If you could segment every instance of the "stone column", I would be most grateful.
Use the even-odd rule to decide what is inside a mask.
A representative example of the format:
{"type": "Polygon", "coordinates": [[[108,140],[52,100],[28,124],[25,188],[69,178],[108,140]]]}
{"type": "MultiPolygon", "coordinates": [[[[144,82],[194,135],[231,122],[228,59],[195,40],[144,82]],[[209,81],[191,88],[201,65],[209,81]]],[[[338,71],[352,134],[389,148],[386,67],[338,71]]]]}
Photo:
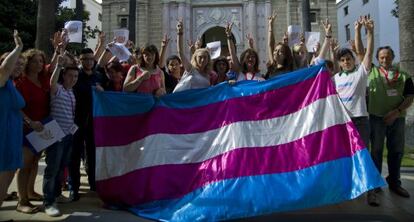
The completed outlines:
{"type": "MultiPolygon", "coordinates": [[[[253,0],[249,0],[247,7],[247,10],[249,17],[248,21],[247,21],[249,33],[251,33],[252,36],[256,41],[257,37],[257,33],[256,35],[257,30],[256,23],[257,19],[256,10],[256,2],[253,0]]],[[[244,36],[241,38],[243,39],[246,37],[244,36]]],[[[244,43],[246,46],[247,46],[248,45],[244,43]]],[[[246,32],[245,34],[247,34],[246,32]]],[[[244,47],[246,48],[248,47],[244,47]]]]}
{"type": "MultiPolygon", "coordinates": [[[[163,31],[162,35],[166,34],[170,37],[172,37],[170,31],[170,16],[169,11],[170,13],[169,6],[169,0],[168,2],[167,0],[162,2],[163,7],[162,20],[162,29],[163,31]]],[[[169,55],[171,50],[171,46],[174,45],[171,41],[166,49],[166,55],[169,55]]]]}

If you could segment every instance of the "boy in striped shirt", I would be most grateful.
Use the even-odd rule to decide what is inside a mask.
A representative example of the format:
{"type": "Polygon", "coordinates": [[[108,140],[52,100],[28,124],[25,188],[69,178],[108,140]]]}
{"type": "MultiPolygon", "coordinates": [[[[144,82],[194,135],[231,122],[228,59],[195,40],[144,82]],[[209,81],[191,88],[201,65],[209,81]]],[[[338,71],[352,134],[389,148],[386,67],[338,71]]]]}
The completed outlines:
{"type": "Polygon", "coordinates": [[[44,200],[44,209],[46,214],[52,217],[60,215],[60,212],[56,205],[56,200],[61,199],[61,180],[63,177],[63,171],[69,162],[73,135],[77,128],[74,122],[75,106],[76,102],[72,87],[77,83],[79,71],[76,66],[68,66],[64,68],[65,60],[64,56],[60,55],[58,58],[57,63],[50,80],[51,89],[50,93],[51,99],[51,117],[56,120],[59,125],[62,129],[66,136],[60,141],[59,141],[47,148],[46,153],[46,166],[44,174],[43,186],[44,200]],[[62,72],[62,84],[58,83],[59,77],[62,72]]]}

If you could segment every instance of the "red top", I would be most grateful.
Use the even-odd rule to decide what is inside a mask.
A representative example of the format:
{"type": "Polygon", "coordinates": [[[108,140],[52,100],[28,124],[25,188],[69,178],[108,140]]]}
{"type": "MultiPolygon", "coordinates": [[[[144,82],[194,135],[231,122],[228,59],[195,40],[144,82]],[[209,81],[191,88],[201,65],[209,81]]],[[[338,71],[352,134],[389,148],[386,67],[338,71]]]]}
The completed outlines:
{"type": "Polygon", "coordinates": [[[49,107],[50,102],[49,98],[50,92],[50,78],[48,74],[40,73],[38,77],[42,87],[36,85],[24,75],[16,81],[16,87],[22,95],[27,105],[23,109],[23,111],[31,120],[36,121],[40,121],[44,119],[49,116],[50,110],[50,105],[49,107]]]}
{"type": "MultiPolygon", "coordinates": [[[[163,75],[162,71],[158,68],[152,73],[151,72],[150,78],[141,82],[136,91],[139,92],[144,93],[155,94],[158,89],[161,88],[162,84],[162,79],[161,75],[163,75]]],[[[138,68],[136,70],[136,78],[137,78],[142,75],[143,71],[142,69],[138,68]]]]}

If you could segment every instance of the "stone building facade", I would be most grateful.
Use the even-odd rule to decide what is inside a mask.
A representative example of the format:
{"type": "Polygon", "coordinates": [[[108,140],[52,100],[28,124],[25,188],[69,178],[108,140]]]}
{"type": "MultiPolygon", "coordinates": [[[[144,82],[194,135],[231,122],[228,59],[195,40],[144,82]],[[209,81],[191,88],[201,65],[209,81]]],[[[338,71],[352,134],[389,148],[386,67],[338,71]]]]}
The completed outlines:
{"type": "MultiPolygon", "coordinates": [[[[296,0],[136,0],[136,45],[141,45],[145,43],[150,43],[159,46],[164,32],[172,38],[167,51],[167,55],[176,54],[176,24],[178,18],[183,18],[185,31],[184,33],[185,41],[201,38],[204,43],[214,41],[222,41],[223,54],[227,52],[227,48],[224,31],[227,21],[233,21],[233,33],[238,53],[242,52],[247,46],[246,34],[251,34],[255,40],[255,47],[258,51],[262,67],[264,66],[267,56],[267,17],[271,15],[272,11],[276,10],[278,14],[275,24],[274,31],[277,40],[281,40],[286,30],[288,25],[301,25],[302,18],[301,13],[301,0],[296,0]]],[[[129,11],[129,0],[102,0],[102,29],[112,38],[112,30],[123,27],[127,28],[129,11]]],[[[320,21],[328,16],[333,26],[334,36],[337,36],[337,17],[335,0],[310,0],[312,31],[323,31],[320,21]]]]}

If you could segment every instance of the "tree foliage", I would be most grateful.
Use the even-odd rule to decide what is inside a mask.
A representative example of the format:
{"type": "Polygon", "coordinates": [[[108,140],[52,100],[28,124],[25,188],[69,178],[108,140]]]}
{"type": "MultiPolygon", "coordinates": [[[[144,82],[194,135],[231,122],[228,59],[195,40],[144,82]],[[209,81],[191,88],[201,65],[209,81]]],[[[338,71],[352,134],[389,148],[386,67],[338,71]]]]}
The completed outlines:
{"type": "Polygon", "coordinates": [[[19,31],[21,37],[24,44],[25,49],[34,47],[36,27],[37,2],[29,0],[16,0],[12,1],[0,1],[0,52],[1,54],[7,51],[11,51],[14,47],[13,34],[13,30],[16,29],[19,31]]]}
{"type": "MultiPolygon", "coordinates": [[[[13,33],[14,28],[18,30],[24,44],[24,49],[33,48],[36,37],[36,24],[38,0],[15,0],[11,1],[7,0],[0,0],[0,54],[10,51],[14,48],[13,33]]],[[[59,6],[63,0],[57,0],[56,17],[55,31],[61,30],[64,26],[65,22],[76,18],[75,10],[65,7],[59,6]]],[[[84,10],[83,16],[84,38],[84,44],[70,44],[69,49],[74,48],[73,50],[77,51],[84,46],[87,41],[87,38],[94,38],[99,31],[97,27],[86,26],[86,21],[88,21],[90,13],[84,10]]]]}

